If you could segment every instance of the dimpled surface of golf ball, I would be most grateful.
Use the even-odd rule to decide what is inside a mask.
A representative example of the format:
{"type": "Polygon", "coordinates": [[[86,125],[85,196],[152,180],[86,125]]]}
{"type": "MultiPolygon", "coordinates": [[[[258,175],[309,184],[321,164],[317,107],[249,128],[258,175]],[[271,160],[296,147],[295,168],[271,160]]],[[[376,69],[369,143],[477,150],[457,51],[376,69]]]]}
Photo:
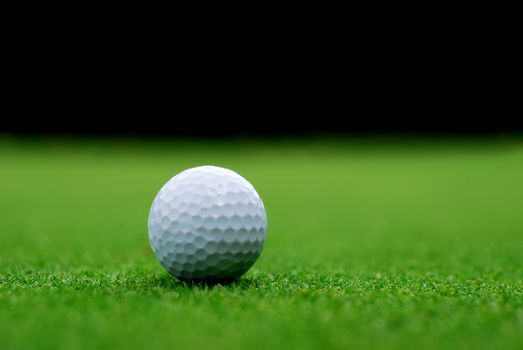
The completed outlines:
{"type": "Polygon", "coordinates": [[[154,200],[150,211],[148,225],[150,243],[156,256],[165,269],[177,278],[191,280],[210,280],[233,279],[242,275],[254,264],[261,252],[264,244],[267,225],[266,211],[260,197],[252,185],[237,173],[224,168],[212,166],[202,166],[185,170],[172,178],[162,187],[154,200]]]}

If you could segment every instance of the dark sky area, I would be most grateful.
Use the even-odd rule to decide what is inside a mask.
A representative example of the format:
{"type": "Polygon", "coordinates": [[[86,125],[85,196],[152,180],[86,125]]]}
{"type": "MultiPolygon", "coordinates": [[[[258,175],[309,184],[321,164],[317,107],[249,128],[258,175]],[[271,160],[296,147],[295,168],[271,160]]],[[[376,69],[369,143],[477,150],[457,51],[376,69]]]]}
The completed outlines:
{"type": "Polygon", "coordinates": [[[115,40],[103,36],[90,47],[73,35],[66,41],[35,37],[31,42],[19,41],[17,50],[11,50],[4,91],[0,131],[23,134],[45,134],[49,133],[216,136],[242,135],[375,134],[522,134],[523,125],[517,72],[519,65],[513,42],[504,42],[503,36],[492,36],[489,43],[486,35],[467,35],[465,40],[451,31],[445,40],[439,40],[442,31],[439,27],[434,32],[420,33],[410,28],[397,37],[386,30],[347,36],[340,31],[340,35],[310,36],[305,34],[291,39],[277,38],[264,48],[250,41],[224,46],[223,40],[214,40],[214,45],[184,38],[190,48],[160,41],[149,36],[138,46],[134,36],[115,40]]]}
{"type": "Polygon", "coordinates": [[[165,64],[158,66],[141,64],[138,68],[129,64],[93,64],[84,60],[65,64],[41,60],[39,66],[25,64],[22,74],[11,81],[5,94],[0,132],[24,134],[45,134],[49,133],[213,136],[246,135],[263,136],[325,134],[521,134],[523,127],[518,92],[500,78],[511,76],[509,70],[486,71],[475,61],[453,59],[445,62],[441,59],[410,61],[373,56],[370,60],[361,59],[356,62],[338,60],[336,64],[326,59],[310,65],[298,61],[272,67],[240,65],[231,70],[219,66],[190,68],[174,64],[175,69],[164,71],[165,64]]]}

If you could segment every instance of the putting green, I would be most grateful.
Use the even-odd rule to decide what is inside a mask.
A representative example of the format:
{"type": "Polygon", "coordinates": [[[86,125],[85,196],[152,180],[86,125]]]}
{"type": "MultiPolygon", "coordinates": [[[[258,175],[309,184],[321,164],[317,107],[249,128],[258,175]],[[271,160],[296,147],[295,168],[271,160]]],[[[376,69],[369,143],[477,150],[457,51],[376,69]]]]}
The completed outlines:
{"type": "Polygon", "coordinates": [[[301,140],[161,140],[69,140],[53,138],[19,139],[0,135],[0,343],[2,349],[32,348],[45,349],[96,348],[127,349],[161,348],[220,349],[308,349],[451,348],[456,349],[523,348],[523,141],[516,139],[466,140],[345,140],[323,139],[301,140]],[[232,168],[254,184],[267,208],[269,226],[265,248],[259,260],[243,278],[230,285],[191,285],[178,282],[163,271],[149,248],[146,226],[149,207],[159,188],[172,176],[185,168],[206,164],[232,168]]]}

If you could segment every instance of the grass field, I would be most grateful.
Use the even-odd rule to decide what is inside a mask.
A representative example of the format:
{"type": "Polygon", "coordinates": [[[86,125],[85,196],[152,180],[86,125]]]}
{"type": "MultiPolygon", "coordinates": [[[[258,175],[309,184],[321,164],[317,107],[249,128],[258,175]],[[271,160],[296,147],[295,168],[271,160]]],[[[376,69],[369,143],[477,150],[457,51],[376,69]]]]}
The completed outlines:
{"type": "Polygon", "coordinates": [[[19,139],[0,135],[0,349],[36,348],[41,349],[101,348],[120,349],[172,348],[181,349],[378,349],[382,348],[523,349],[523,141],[516,139],[484,140],[354,140],[192,141],[109,140],[19,139]],[[232,168],[254,183],[267,208],[269,225],[264,251],[258,262],[241,280],[229,285],[192,285],[178,282],[162,269],[149,248],[146,225],[149,207],[159,188],[172,176],[187,167],[210,164],[232,168]]]}

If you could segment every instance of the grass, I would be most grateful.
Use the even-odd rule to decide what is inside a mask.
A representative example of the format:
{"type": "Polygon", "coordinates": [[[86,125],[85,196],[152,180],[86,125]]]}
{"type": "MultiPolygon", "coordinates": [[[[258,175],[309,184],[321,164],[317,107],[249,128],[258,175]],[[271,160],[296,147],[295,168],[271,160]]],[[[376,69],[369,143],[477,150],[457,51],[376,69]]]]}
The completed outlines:
{"type": "Polygon", "coordinates": [[[523,348],[523,144],[520,140],[342,140],[204,141],[88,140],[41,139],[21,140],[0,136],[0,348],[5,349],[50,349],[91,348],[132,349],[154,348],[307,349],[454,348],[458,349],[523,348]],[[251,181],[262,197],[268,211],[269,229],[264,252],[253,268],[238,281],[228,285],[187,284],[177,281],[162,270],[149,249],[146,227],[149,206],[157,191],[171,176],[185,168],[208,163],[232,168],[251,181]]]}

